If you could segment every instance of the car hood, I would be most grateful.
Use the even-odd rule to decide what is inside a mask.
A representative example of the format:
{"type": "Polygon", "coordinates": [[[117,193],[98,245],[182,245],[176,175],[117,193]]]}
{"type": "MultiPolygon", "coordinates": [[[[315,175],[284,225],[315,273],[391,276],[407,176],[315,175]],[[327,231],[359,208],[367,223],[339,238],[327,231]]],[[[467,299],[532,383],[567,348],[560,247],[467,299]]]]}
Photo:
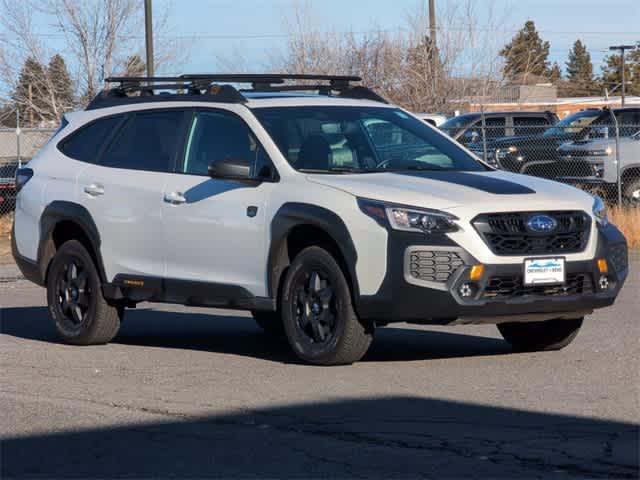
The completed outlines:
{"type": "Polygon", "coordinates": [[[613,147],[615,144],[615,140],[608,138],[599,138],[597,139],[593,139],[577,141],[563,144],[562,146],[562,150],[590,150],[603,149],[609,147],[613,147]]]}
{"type": "Polygon", "coordinates": [[[461,208],[479,212],[499,211],[567,209],[584,209],[591,210],[592,200],[589,195],[573,187],[544,179],[501,171],[472,172],[420,171],[405,171],[358,174],[332,175],[308,175],[307,179],[312,182],[335,188],[356,196],[393,203],[446,210],[461,208]]]}

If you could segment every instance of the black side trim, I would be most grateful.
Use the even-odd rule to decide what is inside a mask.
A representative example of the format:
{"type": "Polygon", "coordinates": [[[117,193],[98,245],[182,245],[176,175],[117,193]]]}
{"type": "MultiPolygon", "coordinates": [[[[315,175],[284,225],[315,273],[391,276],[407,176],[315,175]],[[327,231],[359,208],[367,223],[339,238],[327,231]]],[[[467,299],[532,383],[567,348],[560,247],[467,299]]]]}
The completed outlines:
{"type": "Polygon", "coordinates": [[[390,173],[412,176],[461,185],[483,191],[489,193],[501,195],[528,194],[536,193],[535,191],[523,185],[510,181],[486,175],[481,175],[468,172],[452,171],[454,172],[440,171],[398,171],[390,173]]]}
{"type": "Polygon", "coordinates": [[[268,293],[271,298],[277,298],[277,290],[282,274],[289,265],[289,256],[287,246],[287,236],[297,226],[308,225],[316,227],[326,232],[338,245],[343,256],[353,285],[353,295],[357,302],[359,295],[359,290],[355,268],[357,260],[357,253],[347,227],[339,216],[330,210],[314,205],[302,203],[286,203],[278,211],[271,222],[271,241],[268,259],[268,293]]]}
{"type": "Polygon", "coordinates": [[[144,301],[179,304],[191,306],[216,307],[233,309],[275,311],[275,301],[268,298],[256,297],[243,287],[228,284],[212,283],[174,279],[117,274],[112,283],[103,285],[103,292],[105,297],[115,300],[125,299],[135,303],[144,301]]]}
{"type": "Polygon", "coordinates": [[[70,221],[78,225],[89,240],[93,249],[94,260],[102,281],[106,281],[104,267],[100,251],[101,239],[95,223],[89,211],[84,207],[76,203],[65,201],[54,201],[45,208],[40,220],[40,236],[38,252],[38,262],[43,282],[45,277],[48,266],[55,252],[53,245],[52,233],[56,225],[62,221],[70,221]]]}

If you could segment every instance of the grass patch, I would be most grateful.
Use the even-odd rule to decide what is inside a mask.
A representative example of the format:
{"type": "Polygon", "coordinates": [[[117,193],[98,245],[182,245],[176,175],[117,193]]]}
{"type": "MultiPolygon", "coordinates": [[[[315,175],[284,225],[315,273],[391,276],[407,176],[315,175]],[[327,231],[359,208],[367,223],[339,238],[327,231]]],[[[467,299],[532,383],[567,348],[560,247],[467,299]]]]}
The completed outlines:
{"type": "Polygon", "coordinates": [[[622,231],[626,238],[630,249],[640,249],[640,208],[624,208],[622,207],[614,206],[609,208],[609,220],[622,231]]]}
{"type": "Polygon", "coordinates": [[[13,259],[11,253],[11,229],[13,221],[13,214],[9,214],[0,216],[0,264],[12,263],[13,259]]]}

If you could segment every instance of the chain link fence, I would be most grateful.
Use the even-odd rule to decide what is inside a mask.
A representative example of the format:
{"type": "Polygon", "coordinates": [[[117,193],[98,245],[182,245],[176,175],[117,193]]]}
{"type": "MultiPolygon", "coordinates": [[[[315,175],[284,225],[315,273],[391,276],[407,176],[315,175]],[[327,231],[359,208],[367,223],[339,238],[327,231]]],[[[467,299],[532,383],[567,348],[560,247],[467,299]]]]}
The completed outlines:
{"type": "Polygon", "coordinates": [[[15,205],[15,178],[16,170],[27,163],[49,139],[55,131],[55,129],[40,129],[36,128],[14,129],[4,129],[0,128],[0,217],[4,217],[14,211],[15,205]]]}
{"type": "Polygon", "coordinates": [[[499,122],[487,115],[486,121],[478,121],[474,124],[460,128],[443,127],[444,131],[464,145],[475,154],[494,167],[507,171],[549,179],[573,185],[593,194],[598,194],[609,203],[625,206],[640,206],[640,123],[619,123],[612,114],[608,119],[592,123],[578,121],[572,124],[538,125],[532,124],[525,127],[510,126],[503,118],[499,122]]]}
{"type": "MultiPolygon", "coordinates": [[[[611,203],[640,206],[640,123],[622,123],[612,113],[609,118],[590,122],[591,117],[587,115],[570,124],[541,124],[534,119],[516,124],[504,119],[500,120],[489,115],[467,125],[443,126],[443,130],[489,164],[503,170],[545,178],[574,185],[589,192],[598,194],[611,203]]],[[[15,174],[17,169],[28,162],[48,140],[56,129],[0,129],[0,216],[5,216],[15,209],[15,174]]]]}

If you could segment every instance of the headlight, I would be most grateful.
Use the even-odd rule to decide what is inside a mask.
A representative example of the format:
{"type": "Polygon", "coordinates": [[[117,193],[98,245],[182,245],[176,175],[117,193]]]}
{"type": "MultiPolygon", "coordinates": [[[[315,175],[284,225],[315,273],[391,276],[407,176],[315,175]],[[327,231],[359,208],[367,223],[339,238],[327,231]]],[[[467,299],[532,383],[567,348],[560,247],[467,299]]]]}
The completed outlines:
{"type": "Polygon", "coordinates": [[[607,147],[604,149],[598,149],[589,151],[589,154],[593,156],[608,156],[612,155],[613,151],[612,147],[607,147]]]}
{"type": "Polygon", "coordinates": [[[508,156],[507,155],[515,153],[518,151],[518,148],[514,146],[511,146],[505,149],[496,149],[495,154],[497,158],[502,159],[506,158],[508,156]]]}
{"type": "Polygon", "coordinates": [[[608,221],[607,210],[606,206],[604,202],[598,195],[594,195],[594,201],[593,205],[592,210],[598,224],[603,227],[608,225],[608,221]]]}
{"type": "Polygon", "coordinates": [[[445,233],[457,231],[459,227],[454,223],[458,218],[448,213],[435,210],[394,205],[367,199],[358,199],[358,203],[362,211],[382,225],[391,227],[396,230],[429,233],[445,233]]]}

